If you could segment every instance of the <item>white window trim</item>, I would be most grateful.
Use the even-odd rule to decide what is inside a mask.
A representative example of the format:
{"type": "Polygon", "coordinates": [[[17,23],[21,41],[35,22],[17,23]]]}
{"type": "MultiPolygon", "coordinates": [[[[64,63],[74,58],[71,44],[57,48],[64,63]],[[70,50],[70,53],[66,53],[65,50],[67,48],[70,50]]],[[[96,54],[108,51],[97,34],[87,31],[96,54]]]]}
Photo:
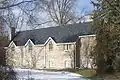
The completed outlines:
{"type": "Polygon", "coordinates": [[[44,44],[44,46],[48,43],[50,42],[48,41],[51,41],[56,44],[56,42],[50,37],[49,37],[44,44]]]}
{"type": "Polygon", "coordinates": [[[65,44],[72,44],[73,45],[77,42],[70,42],[68,43],[57,43],[58,45],[65,44]]]}
{"type": "Polygon", "coordinates": [[[97,35],[82,35],[84,36],[79,36],[79,38],[86,37],[95,37],[97,35]]]}
{"type": "Polygon", "coordinates": [[[9,45],[8,47],[11,47],[11,45],[14,45],[16,48],[16,44],[12,41],[9,45]]]}
{"type": "Polygon", "coordinates": [[[29,42],[33,45],[35,44],[30,40],[32,39],[29,39],[24,46],[27,46],[29,42]]]}
{"type": "Polygon", "coordinates": [[[65,51],[69,51],[69,44],[63,44],[64,50],[65,51]],[[68,48],[68,49],[67,50],[67,48],[68,48]]]}
{"type": "Polygon", "coordinates": [[[70,44],[64,43],[66,44],[62,44],[64,45],[62,46],[67,48],[68,47],[68,49],[64,49],[65,52],[70,51],[71,51],[71,50],[69,46],[73,45],[75,44],[72,44],[68,43],[70,44]]]}

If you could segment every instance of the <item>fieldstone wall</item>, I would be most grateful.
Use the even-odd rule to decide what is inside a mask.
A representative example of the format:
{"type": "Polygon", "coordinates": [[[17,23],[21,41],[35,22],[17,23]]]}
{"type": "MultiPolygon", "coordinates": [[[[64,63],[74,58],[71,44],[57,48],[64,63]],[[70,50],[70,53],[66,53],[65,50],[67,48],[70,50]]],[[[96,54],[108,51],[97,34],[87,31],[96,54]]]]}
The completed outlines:
{"type": "Polygon", "coordinates": [[[29,51],[29,47],[28,45],[24,46],[16,46],[13,44],[11,44],[7,49],[7,53],[6,51],[7,57],[7,63],[8,63],[14,66],[15,67],[30,68],[34,68],[41,69],[45,68],[50,69],[58,69],[69,68],[73,68],[74,66],[74,56],[75,44],[73,43],[54,43],[53,41],[53,49],[51,50],[49,50],[49,42],[45,45],[32,45],[32,49],[30,50],[29,51]],[[66,45],[69,45],[69,48],[67,49],[65,49],[66,45]]]}
{"type": "Polygon", "coordinates": [[[80,42],[81,44],[80,49],[80,53],[79,51],[80,55],[80,68],[93,68],[94,67],[93,62],[93,61],[90,57],[90,55],[92,52],[96,44],[96,39],[95,35],[90,35],[92,36],[84,36],[80,37],[80,42]]]}
{"type": "Polygon", "coordinates": [[[95,35],[90,35],[86,36],[80,36],[77,40],[75,44],[75,42],[69,43],[56,43],[52,40],[47,40],[49,41],[44,44],[38,45],[32,45],[30,48],[29,44],[28,44],[24,46],[17,46],[13,43],[11,43],[7,49],[6,55],[7,59],[7,63],[8,63],[14,66],[14,67],[31,68],[44,69],[42,68],[53,69],[57,69],[72,68],[76,68],[74,67],[81,68],[92,68],[94,67],[92,59],[91,60],[90,56],[89,56],[93,49],[96,44],[96,39],[95,35]],[[50,49],[50,45],[48,45],[52,43],[52,49],[50,49]]]}

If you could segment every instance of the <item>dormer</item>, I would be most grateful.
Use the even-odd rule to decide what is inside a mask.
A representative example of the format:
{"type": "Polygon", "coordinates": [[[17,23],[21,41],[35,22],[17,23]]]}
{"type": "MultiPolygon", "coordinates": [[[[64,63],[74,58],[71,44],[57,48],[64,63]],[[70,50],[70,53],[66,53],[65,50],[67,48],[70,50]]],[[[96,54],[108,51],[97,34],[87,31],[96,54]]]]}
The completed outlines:
{"type": "Polygon", "coordinates": [[[52,38],[53,37],[49,37],[45,43],[43,44],[45,45],[49,43],[49,42],[53,44],[57,44],[56,43],[52,38]]]}
{"type": "Polygon", "coordinates": [[[15,51],[16,46],[14,42],[13,41],[9,44],[8,48],[12,49],[11,50],[11,51],[15,51]]]}
{"type": "Polygon", "coordinates": [[[52,51],[54,47],[54,43],[55,45],[56,43],[50,36],[45,43],[44,45],[46,46],[47,44],[48,46],[49,51],[52,51]]]}
{"type": "Polygon", "coordinates": [[[26,47],[28,48],[28,52],[31,51],[32,51],[34,44],[31,40],[30,38],[26,43],[25,46],[26,47]]]}

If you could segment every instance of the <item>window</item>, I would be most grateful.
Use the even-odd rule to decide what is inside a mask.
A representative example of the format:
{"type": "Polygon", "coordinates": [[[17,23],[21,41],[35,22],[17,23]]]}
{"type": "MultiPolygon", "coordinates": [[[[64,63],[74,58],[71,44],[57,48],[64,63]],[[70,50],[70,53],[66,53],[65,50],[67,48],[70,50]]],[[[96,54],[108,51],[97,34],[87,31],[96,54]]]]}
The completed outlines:
{"type": "Polygon", "coordinates": [[[71,60],[66,60],[64,61],[65,67],[66,68],[71,68],[71,60]]]}
{"type": "Polygon", "coordinates": [[[71,44],[64,44],[63,46],[63,50],[70,50],[71,48],[71,44]]]}
{"type": "Polygon", "coordinates": [[[32,45],[30,41],[28,44],[28,51],[31,51],[32,49],[32,45]]]}
{"type": "Polygon", "coordinates": [[[63,50],[68,50],[68,44],[64,44],[63,46],[63,50]]]}
{"type": "Polygon", "coordinates": [[[70,49],[69,48],[69,44],[66,44],[66,50],[70,49]]]}
{"type": "Polygon", "coordinates": [[[49,50],[50,52],[53,48],[53,45],[51,40],[49,43],[49,50]]]}
{"type": "Polygon", "coordinates": [[[14,45],[11,47],[11,51],[15,51],[15,46],[14,45]]]}
{"type": "Polygon", "coordinates": [[[54,66],[53,61],[49,61],[49,68],[53,68],[54,66]]]}

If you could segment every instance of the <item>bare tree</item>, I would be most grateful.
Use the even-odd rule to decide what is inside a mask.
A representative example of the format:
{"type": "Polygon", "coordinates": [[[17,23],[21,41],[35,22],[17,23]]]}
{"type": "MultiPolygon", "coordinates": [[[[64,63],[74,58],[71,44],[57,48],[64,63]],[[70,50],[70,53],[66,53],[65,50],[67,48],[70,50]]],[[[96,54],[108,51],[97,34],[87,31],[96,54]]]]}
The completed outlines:
{"type": "Polygon", "coordinates": [[[0,9],[5,9],[13,7],[18,6],[25,3],[31,3],[35,1],[35,0],[26,1],[28,0],[24,1],[24,0],[20,2],[18,2],[15,0],[1,0],[0,3],[1,4],[2,4],[0,7],[0,9]],[[10,4],[5,4],[8,3],[10,4]],[[16,3],[15,4],[15,2],[16,2],[16,3]]]}
{"type": "MultiPolygon", "coordinates": [[[[9,12],[13,12],[15,14],[14,12],[17,8],[17,12],[21,13],[20,12],[20,10],[22,15],[19,20],[18,19],[18,23],[21,18],[21,22],[22,21],[21,17],[24,18],[24,23],[27,24],[25,23],[29,24],[29,27],[30,25],[32,29],[38,28],[39,26],[44,24],[53,23],[52,27],[54,25],[67,25],[65,24],[80,22],[81,19],[85,17],[83,16],[77,16],[75,10],[76,5],[74,4],[79,0],[20,0],[22,1],[14,0],[2,0],[0,3],[1,4],[0,9],[0,11],[7,11],[4,13],[9,12]],[[39,12],[42,12],[46,14],[47,15],[44,15],[46,19],[47,20],[41,20],[41,18],[39,12]]],[[[14,17],[15,21],[17,20],[14,17]]],[[[77,14],[79,14],[78,12],[77,14]]]]}
{"type": "Polygon", "coordinates": [[[39,48],[38,51],[33,50],[35,51],[31,54],[31,60],[32,68],[36,68],[36,66],[39,60],[44,58],[45,57],[41,55],[44,48],[43,46],[40,50],[39,48]]]}
{"type": "Polygon", "coordinates": [[[22,1],[14,0],[4,0],[0,1],[0,12],[1,14],[0,15],[4,21],[4,24],[5,22],[6,26],[11,27],[16,27],[17,28],[19,24],[20,27],[20,23],[23,24],[23,23],[27,23],[28,20],[32,20],[31,21],[35,20],[34,17],[36,17],[30,14],[34,12],[35,12],[36,8],[37,5],[38,7],[38,4],[37,4],[39,0],[28,0],[30,1],[26,0],[20,0],[22,1]],[[24,18],[24,22],[20,22],[23,21],[24,18]],[[31,5],[33,6],[30,6],[31,5]]]}
{"type": "Polygon", "coordinates": [[[6,61],[6,54],[5,56],[6,52],[6,51],[4,47],[7,46],[8,42],[8,35],[7,37],[4,25],[4,21],[0,18],[0,80],[16,80],[15,72],[13,71],[12,67],[7,64],[6,61]]]}
{"type": "Polygon", "coordinates": [[[81,54],[81,59],[80,57],[82,64],[80,65],[84,68],[94,68],[95,66],[93,64],[93,58],[92,60],[91,55],[93,51],[95,44],[95,38],[96,37],[92,36],[93,37],[89,36],[85,38],[82,45],[83,45],[82,48],[83,46],[82,51],[84,52],[79,54],[81,54]],[[82,62],[82,57],[84,57],[84,60],[82,62]]]}
{"type": "MultiPolygon", "coordinates": [[[[84,49],[84,55],[86,59],[86,64],[85,68],[88,68],[89,63],[90,61],[89,62],[90,58],[89,56],[90,52],[91,48],[90,50],[91,46],[90,48],[91,44],[90,46],[90,37],[89,39],[88,37],[87,42],[84,42],[85,48],[84,46],[85,51],[84,49]]],[[[83,66],[84,66],[84,65],[83,64],[83,66]]]]}
{"type": "Polygon", "coordinates": [[[72,50],[68,50],[67,53],[68,54],[64,54],[69,57],[70,57],[70,62],[72,69],[74,66],[74,62],[73,64],[74,60],[74,50],[70,51],[72,50]]]}
{"type": "Polygon", "coordinates": [[[48,14],[50,18],[55,24],[60,25],[65,25],[72,22],[76,17],[75,18],[74,9],[73,11],[75,4],[76,0],[46,0],[42,1],[43,3],[43,8],[48,14]]]}
{"type": "MultiPolygon", "coordinates": [[[[28,51],[28,54],[24,53],[23,54],[25,55],[23,59],[23,60],[27,62],[27,67],[32,68],[36,68],[38,66],[36,66],[39,60],[43,59],[44,57],[43,55],[42,57],[42,52],[44,48],[44,47],[39,48],[41,47],[37,48],[34,46],[30,51],[26,50],[27,53],[28,51]]],[[[26,49],[28,48],[27,46],[26,49]]]]}

